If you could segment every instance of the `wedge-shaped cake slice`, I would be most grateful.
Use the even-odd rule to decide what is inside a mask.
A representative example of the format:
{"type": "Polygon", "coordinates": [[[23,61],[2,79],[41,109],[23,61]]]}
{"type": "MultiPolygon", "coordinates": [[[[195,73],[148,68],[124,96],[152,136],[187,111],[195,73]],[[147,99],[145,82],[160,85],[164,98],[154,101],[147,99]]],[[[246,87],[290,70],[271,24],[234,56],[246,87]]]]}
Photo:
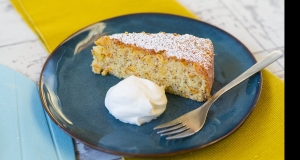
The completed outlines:
{"type": "Polygon", "coordinates": [[[201,102],[207,100],[211,95],[211,91],[214,79],[214,50],[212,41],[207,38],[201,38],[188,34],[181,35],[174,33],[167,33],[163,32],[155,33],[147,33],[143,32],[139,33],[121,33],[104,36],[95,41],[96,46],[92,48],[93,61],[91,65],[93,73],[105,75],[110,74],[120,78],[125,78],[134,75],[138,77],[149,79],[159,85],[165,87],[166,92],[201,102]]]}

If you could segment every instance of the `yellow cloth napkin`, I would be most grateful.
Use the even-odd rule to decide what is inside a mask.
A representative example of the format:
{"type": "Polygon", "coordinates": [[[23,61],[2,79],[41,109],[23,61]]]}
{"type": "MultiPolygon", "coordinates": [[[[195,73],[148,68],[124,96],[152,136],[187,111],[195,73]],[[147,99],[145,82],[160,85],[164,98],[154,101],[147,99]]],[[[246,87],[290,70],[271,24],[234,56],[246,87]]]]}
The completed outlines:
{"type": "Polygon", "coordinates": [[[117,16],[134,13],[146,13],[144,12],[167,13],[185,16],[197,19],[194,15],[174,0],[104,0],[33,0],[11,0],[13,5],[33,30],[39,37],[49,52],[50,53],[65,39],[76,31],[96,22],[117,16]]]}
{"type": "MultiPolygon", "coordinates": [[[[167,13],[184,16],[196,19],[196,16],[183,7],[175,0],[116,0],[112,1],[90,0],[47,0],[11,0],[13,6],[17,9],[24,19],[33,30],[37,34],[50,54],[61,42],[76,31],[90,24],[106,19],[125,14],[146,12],[167,13]]],[[[272,160],[284,160],[284,82],[280,79],[264,69],[263,72],[263,83],[262,94],[256,107],[253,112],[240,128],[225,139],[205,148],[193,152],[170,157],[160,158],[153,159],[192,160],[198,159],[221,160],[241,160],[255,159],[272,160]]],[[[145,160],[151,158],[130,158],[122,157],[127,160],[145,160]]]]}

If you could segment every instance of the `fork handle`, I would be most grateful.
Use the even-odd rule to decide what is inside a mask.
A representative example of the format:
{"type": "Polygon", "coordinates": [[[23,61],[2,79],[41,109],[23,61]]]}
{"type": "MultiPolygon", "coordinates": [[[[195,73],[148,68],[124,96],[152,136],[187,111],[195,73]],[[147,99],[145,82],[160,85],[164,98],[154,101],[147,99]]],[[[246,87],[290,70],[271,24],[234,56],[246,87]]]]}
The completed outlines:
{"type": "Polygon", "coordinates": [[[252,66],[244,72],[239,76],[226,85],[218,91],[210,98],[212,104],[212,102],[213,102],[220,96],[225,92],[242,82],[254,74],[258,72],[272,63],[278,59],[283,56],[283,52],[279,50],[275,50],[270,53],[264,58],[252,66]]]}

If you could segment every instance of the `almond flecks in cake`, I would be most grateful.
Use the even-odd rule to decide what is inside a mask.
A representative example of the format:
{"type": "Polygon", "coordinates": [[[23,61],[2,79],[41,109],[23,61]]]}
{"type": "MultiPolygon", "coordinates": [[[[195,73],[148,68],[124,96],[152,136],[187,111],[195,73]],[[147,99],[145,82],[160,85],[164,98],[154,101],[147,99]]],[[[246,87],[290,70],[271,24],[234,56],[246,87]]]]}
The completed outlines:
{"type": "Polygon", "coordinates": [[[147,49],[152,49],[156,52],[161,51],[166,51],[167,56],[171,57],[174,56],[179,59],[183,59],[188,60],[194,62],[202,63],[206,69],[207,68],[211,67],[212,61],[211,56],[206,53],[213,53],[213,47],[212,43],[210,39],[203,38],[199,38],[189,34],[185,34],[181,35],[177,34],[161,32],[154,34],[148,34],[143,32],[141,33],[127,33],[125,34],[121,33],[110,35],[110,38],[117,39],[127,44],[136,45],[137,47],[141,47],[147,49]]]}
{"type": "Polygon", "coordinates": [[[193,35],[161,32],[157,33],[147,33],[143,32],[139,33],[130,33],[126,32],[116,34],[103,36],[95,41],[96,46],[93,47],[92,52],[93,57],[92,70],[95,74],[102,74],[103,76],[110,74],[120,78],[126,78],[133,75],[138,77],[147,79],[152,81],[158,85],[164,88],[166,92],[201,102],[209,99],[214,79],[214,51],[212,42],[207,38],[200,38],[193,35]]]}

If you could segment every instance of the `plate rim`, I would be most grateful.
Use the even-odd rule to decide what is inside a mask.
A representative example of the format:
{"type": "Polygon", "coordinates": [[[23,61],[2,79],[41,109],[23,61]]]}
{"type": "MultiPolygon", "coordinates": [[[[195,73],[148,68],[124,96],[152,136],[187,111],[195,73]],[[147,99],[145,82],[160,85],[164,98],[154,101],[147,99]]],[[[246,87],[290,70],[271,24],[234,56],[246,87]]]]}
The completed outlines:
{"type": "Polygon", "coordinates": [[[259,74],[258,81],[259,82],[256,87],[258,88],[257,92],[253,101],[253,103],[248,112],[237,125],[226,134],[219,138],[209,143],[203,145],[190,148],[186,149],[183,149],[166,153],[159,153],[155,154],[151,153],[134,153],[136,154],[131,153],[116,151],[98,147],[88,143],[75,135],[63,129],[64,128],[52,114],[48,108],[46,103],[47,103],[43,96],[44,92],[42,88],[43,81],[42,81],[45,68],[49,61],[57,50],[66,42],[89,27],[102,22],[107,21],[118,18],[126,17],[134,15],[155,15],[159,16],[161,15],[187,19],[194,21],[198,23],[203,23],[210,26],[215,28],[230,36],[230,37],[234,39],[247,50],[252,59],[256,62],[257,61],[252,53],[241,41],[231,34],[224,30],[218,27],[207,22],[202,21],[198,19],[180,15],[174,14],[164,13],[160,13],[147,12],[143,13],[137,13],[127,14],[111,17],[88,25],[76,31],[63,40],[49,55],[43,65],[41,71],[39,78],[39,83],[38,85],[40,98],[42,102],[42,106],[53,122],[62,130],[71,137],[92,148],[104,152],[125,157],[149,158],[155,158],[171,156],[192,152],[211,145],[222,140],[226,138],[237,130],[248,118],[256,107],[261,94],[262,88],[263,79],[262,74],[262,70],[255,74],[259,74]]]}

